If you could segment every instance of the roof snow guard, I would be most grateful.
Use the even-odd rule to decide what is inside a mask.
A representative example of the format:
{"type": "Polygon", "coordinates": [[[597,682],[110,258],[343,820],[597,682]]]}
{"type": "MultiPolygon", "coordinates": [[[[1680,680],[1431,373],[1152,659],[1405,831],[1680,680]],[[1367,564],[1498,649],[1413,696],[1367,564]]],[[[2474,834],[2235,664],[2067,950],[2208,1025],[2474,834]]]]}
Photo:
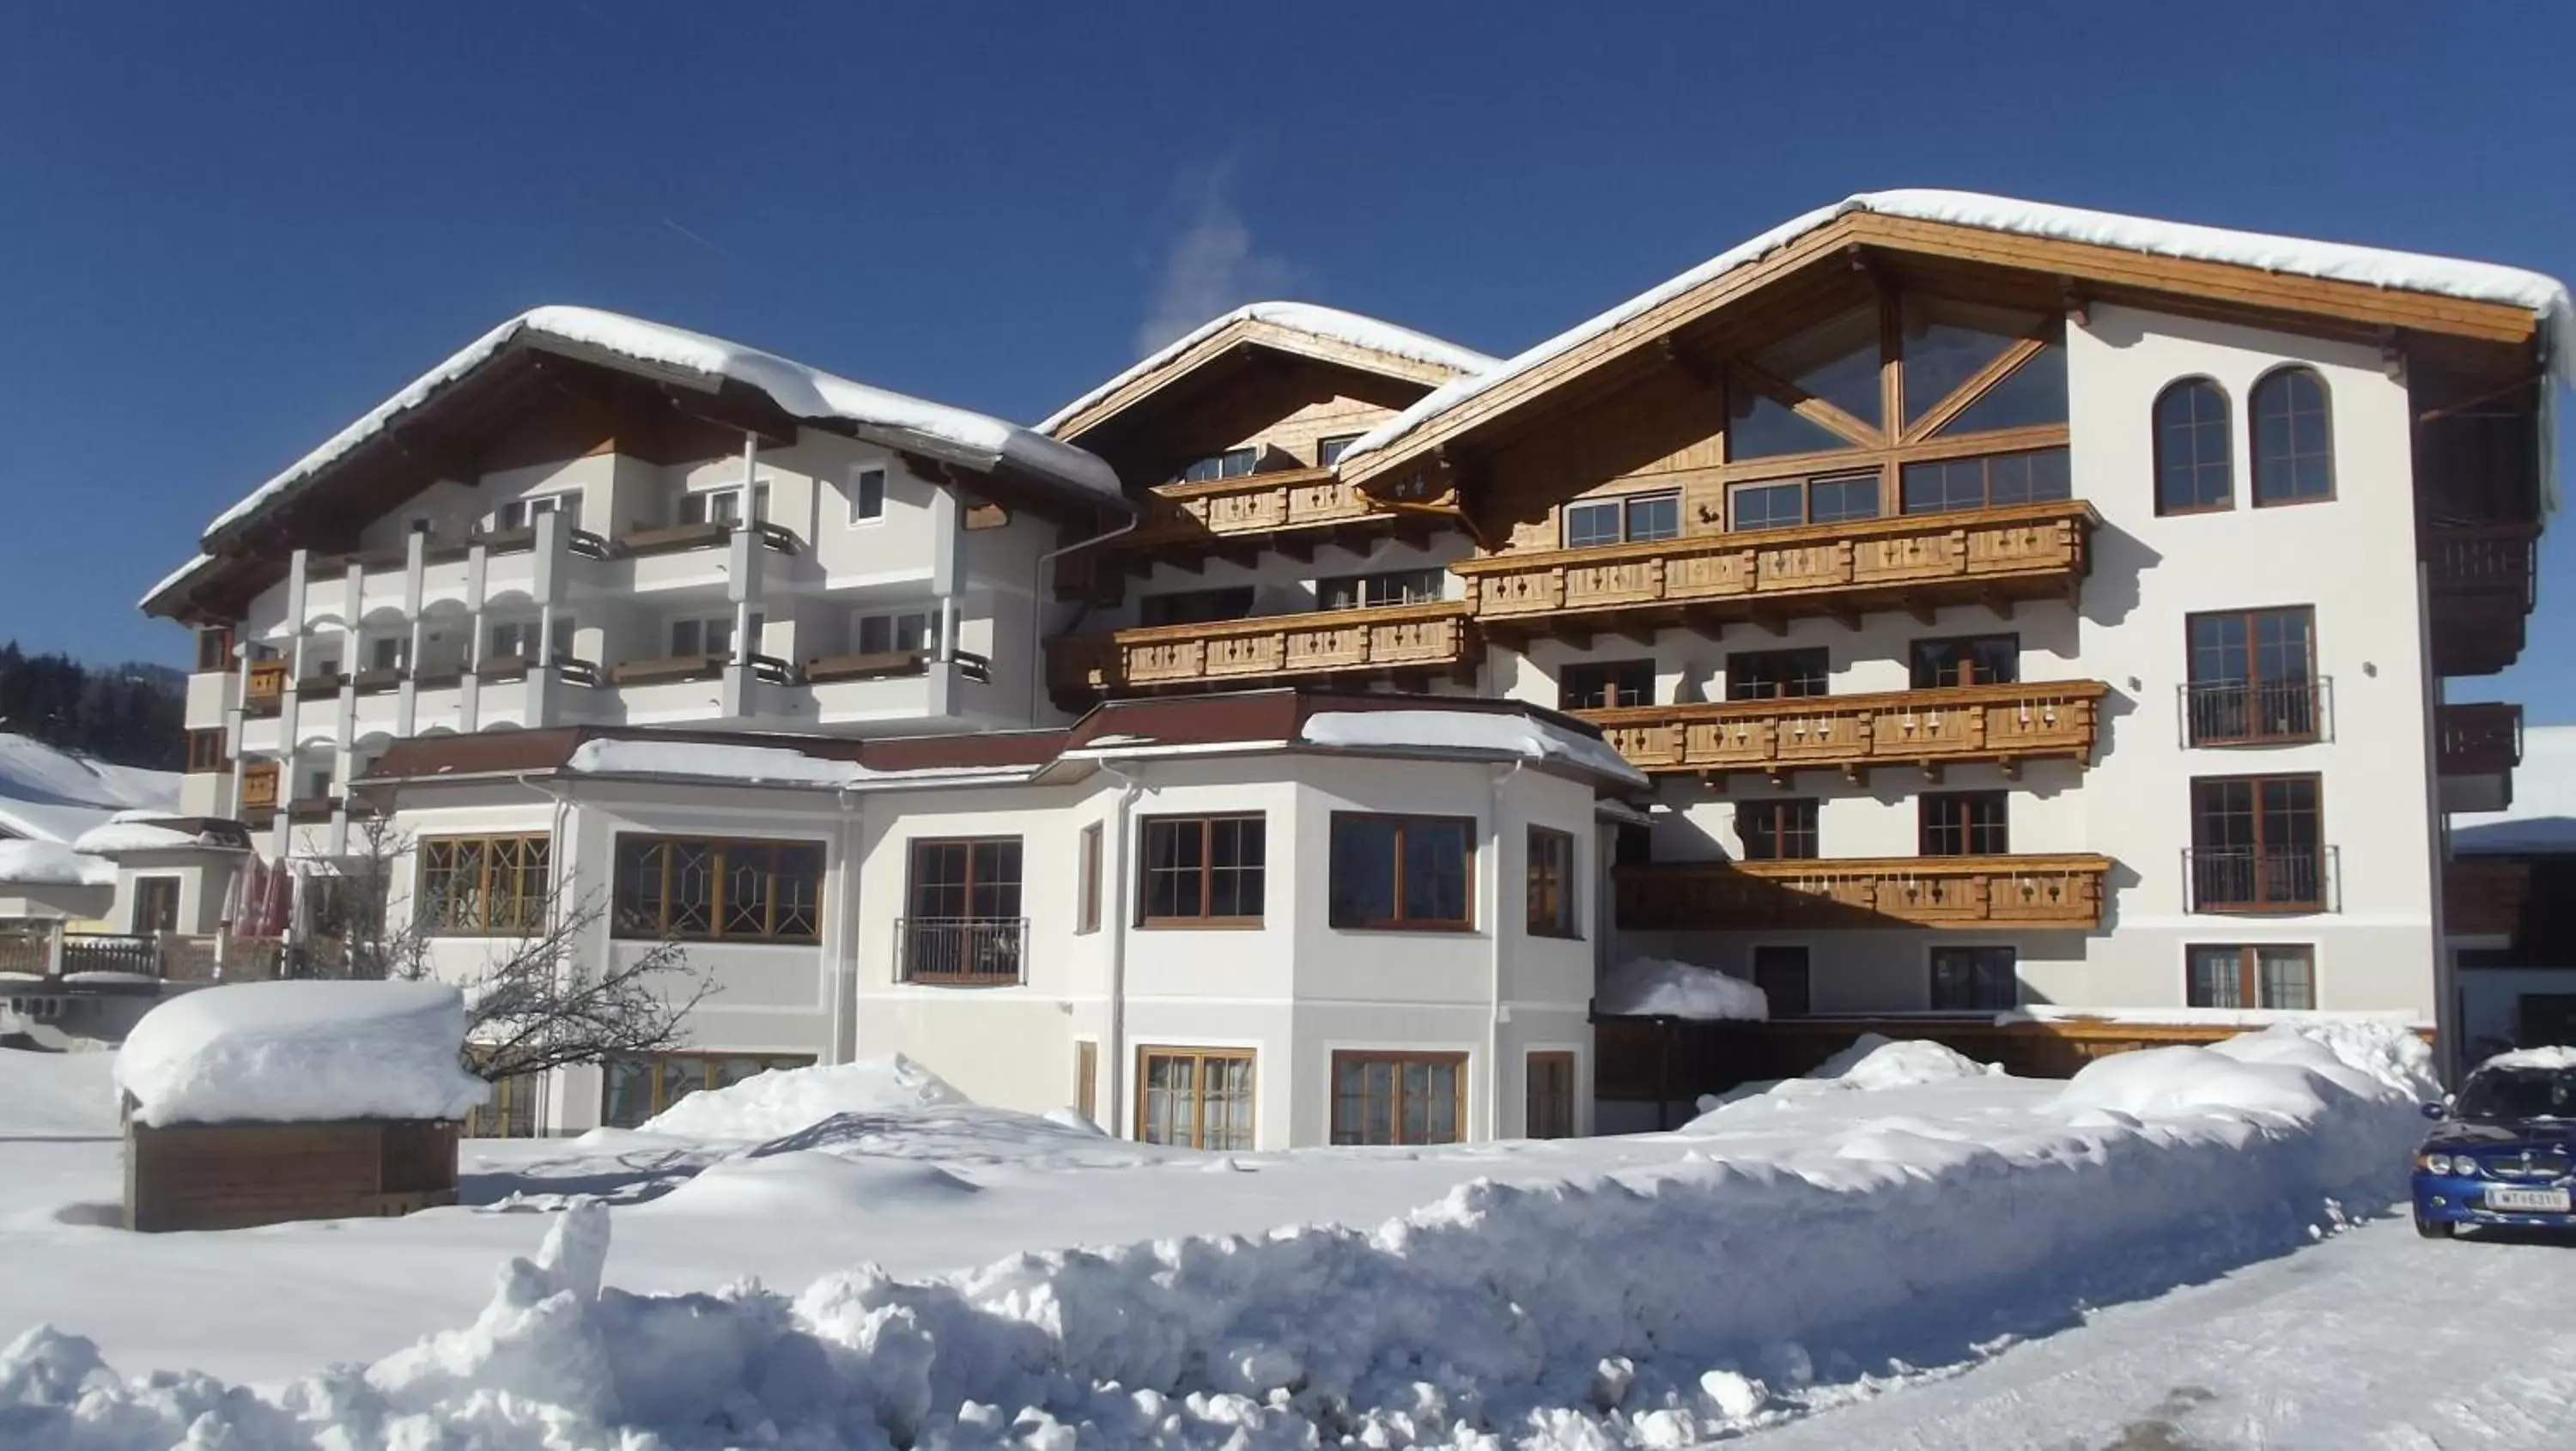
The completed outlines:
{"type": "Polygon", "coordinates": [[[791,418],[838,429],[857,437],[983,473],[1011,472],[1087,503],[1131,509],[1114,472],[1102,459],[1011,422],[864,384],[724,339],[599,309],[560,305],[537,308],[505,321],[418,378],[213,519],[201,539],[202,554],[156,585],[143,601],[146,608],[206,563],[245,527],[326,473],[370,440],[513,347],[540,349],[619,370],[714,392],[729,382],[754,389],[791,418]]]}
{"type": "Polygon", "coordinates": [[[1932,189],[1904,189],[1857,194],[1791,219],[1489,369],[1454,379],[1346,447],[1341,458],[1360,475],[1370,471],[1362,456],[1380,452],[1477,399],[1649,312],[1856,212],[2195,261],[2231,264],[2270,273],[2522,307],[2537,318],[2543,354],[2557,384],[2576,388],[2576,309],[2565,286],[2549,276],[2494,264],[2165,221],[1974,193],[1932,189]]]}

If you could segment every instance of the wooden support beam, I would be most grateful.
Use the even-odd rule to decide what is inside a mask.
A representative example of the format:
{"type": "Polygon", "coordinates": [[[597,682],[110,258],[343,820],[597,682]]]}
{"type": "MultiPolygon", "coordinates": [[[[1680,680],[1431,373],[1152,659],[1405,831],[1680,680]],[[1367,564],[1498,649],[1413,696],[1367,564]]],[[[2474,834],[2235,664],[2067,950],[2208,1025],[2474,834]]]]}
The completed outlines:
{"type": "Polygon", "coordinates": [[[1842,772],[1847,784],[1864,787],[1867,783],[1867,768],[1863,763],[1856,761],[1844,763],[1842,772]]]}
{"type": "Polygon", "coordinates": [[[1984,605],[2001,619],[2009,620],[2014,617],[2015,602],[2009,594],[1999,590],[1990,589],[1981,593],[1980,600],[1984,605]]]}
{"type": "Polygon", "coordinates": [[[1284,533],[1276,537],[1274,548],[1284,557],[1296,563],[1310,563],[1314,557],[1314,543],[1311,536],[1301,533],[1284,533]]]}
{"type": "Polygon", "coordinates": [[[1786,618],[1776,613],[1761,613],[1753,616],[1753,622],[1758,628],[1775,637],[1783,638],[1789,633],[1786,618]]]}
{"type": "Polygon", "coordinates": [[[1690,353],[1673,334],[1666,334],[1658,341],[1658,351],[1665,364],[1681,372],[1705,392],[1718,393],[1722,391],[1719,373],[1709,362],[1690,353]]]}
{"type": "Polygon", "coordinates": [[[1929,627],[1937,623],[1937,608],[1931,605],[1918,596],[1909,595],[1907,599],[1906,612],[1919,624],[1929,627]]]}
{"type": "Polygon", "coordinates": [[[1729,772],[1722,769],[1704,769],[1698,772],[1698,777],[1702,785],[1715,795],[1727,795],[1729,772]]]}
{"type": "Polygon", "coordinates": [[[1725,627],[1724,620],[1703,613],[1684,611],[1676,624],[1707,641],[1714,643],[1722,641],[1725,627]]]}
{"type": "Polygon", "coordinates": [[[1857,633],[1862,629],[1862,618],[1858,611],[1844,606],[1830,610],[1830,617],[1850,632],[1857,633]]]}
{"type": "Polygon", "coordinates": [[[1997,765],[2004,779],[2015,782],[2020,779],[2021,772],[2018,757],[2006,756],[1999,759],[1997,765]]]}
{"type": "Polygon", "coordinates": [[[1615,637],[1628,640],[1642,647],[1651,648],[1656,644],[1659,631],[1658,624],[1648,620],[1622,619],[1610,627],[1610,631],[1615,637]]]}
{"type": "Polygon", "coordinates": [[[1937,785],[1943,783],[1945,766],[1942,761],[1927,759],[1920,762],[1920,768],[1927,782],[1937,785]]]}
{"type": "Polygon", "coordinates": [[[1580,650],[1590,650],[1595,642],[1594,631],[1586,624],[1568,624],[1557,629],[1554,633],[1574,648],[1580,650]]]}
{"type": "Polygon", "coordinates": [[[1393,536],[1398,543],[1416,549],[1426,548],[1431,544],[1432,530],[1428,524],[1420,521],[1418,516],[1400,516],[1392,529],[1393,536]]]}

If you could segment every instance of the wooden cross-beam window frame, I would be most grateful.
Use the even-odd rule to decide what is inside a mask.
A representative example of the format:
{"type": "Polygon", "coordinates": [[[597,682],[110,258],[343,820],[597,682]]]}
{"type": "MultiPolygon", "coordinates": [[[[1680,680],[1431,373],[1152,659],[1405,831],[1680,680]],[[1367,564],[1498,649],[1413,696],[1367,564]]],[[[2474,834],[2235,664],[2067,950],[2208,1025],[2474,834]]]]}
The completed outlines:
{"type": "Polygon", "coordinates": [[[807,944],[820,942],[824,846],[817,841],[757,840],[620,834],[616,839],[611,935],[624,939],[770,942],[807,944]],[[707,881],[702,902],[683,899],[683,870],[704,871],[707,881]]]}
{"type": "Polygon", "coordinates": [[[551,838],[543,833],[507,835],[423,838],[419,843],[418,912],[423,931],[432,936],[527,936],[542,931],[551,884],[551,838]]]}
{"type": "Polygon", "coordinates": [[[1135,1101],[1136,1141],[1220,1151],[1248,1151],[1254,1148],[1257,1129],[1257,1053],[1252,1048],[1211,1048],[1151,1045],[1138,1048],[1135,1101]],[[1154,1084],[1156,1062],[1175,1067],[1188,1064],[1188,1084],[1154,1084]]]}

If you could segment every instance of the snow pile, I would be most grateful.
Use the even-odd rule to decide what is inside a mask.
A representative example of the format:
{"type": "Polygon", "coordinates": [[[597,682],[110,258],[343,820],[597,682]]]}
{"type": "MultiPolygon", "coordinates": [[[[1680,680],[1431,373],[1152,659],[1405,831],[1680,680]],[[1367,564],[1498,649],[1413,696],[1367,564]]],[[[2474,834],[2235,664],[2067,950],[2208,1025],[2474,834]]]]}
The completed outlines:
{"type": "Polygon", "coordinates": [[[152,1126],[235,1121],[300,1122],[363,1118],[456,1119],[487,1100],[489,1088],[458,1065],[465,1029],[463,997],[453,986],[427,982],[290,981],[216,986],[174,997],[145,1014],[116,1054],[115,1085],[135,1100],[135,1120],[152,1126]]]}
{"type": "Polygon", "coordinates": [[[2001,1066],[1981,1063],[1937,1042],[1926,1040],[1896,1040],[1874,1032],[1860,1034],[1850,1046],[1831,1056],[1803,1077],[1772,1082],[1753,1081],[1721,1094],[1703,1095],[1698,1101],[1699,1114],[1682,1131],[1705,1133],[1738,1126],[1742,1120],[1726,1111],[1747,1101],[1773,1108],[1793,1107],[1837,1094],[1909,1089],[2004,1075],[2001,1066]]]}
{"type": "Polygon", "coordinates": [[[2560,1046],[2546,1046],[2513,1050],[2492,1056],[2478,1065],[2476,1069],[2529,1070],[2557,1070],[2576,1069],[2576,1047],[2560,1046]]]}
{"type": "Polygon", "coordinates": [[[106,1052],[47,1052],[0,1048],[0,1138],[113,1137],[119,1132],[116,1097],[112,1080],[113,1054],[106,1052]]]}
{"type": "Polygon", "coordinates": [[[1524,714],[1457,710],[1388,710],[1380,711],[1321,711],[1308,716],[1301,731],[1306,743],[1356,749],[1385,749],[1498,754],[1526,760],[1571,766],[1618,785],[1642,790],[1648,778],[1597,735],[1524,714]]]}
{"type": "Polygon", "coordinates": [[[1765,1021],[1768,1017],[1767,997],[1759,986],[1716,970],[1673,960],[1639,957],[1607,970],[1594,996],[1594,1012],[1606,1016],[1659,1016],[1706,1021],[1765,1021]]]}
{"type": "Polygon", "coordinates": [[[27,839],[0,839],[0,887],[54,887],[113,886],[118,878],[115,863],[82,854],[74,848],[54,841],[27,839]]]}
{"type": "MultiPolygon", "coordinates": [[[[2396,1043],[2330,1042],[2277,1029],[2231,1053],[2194,1049],[2153,1069],[2154,1092],[2110,1098],[2191,1104],[2148,1120],[2105,1108],[2009,1114],[1974,1132],[1885,1120],[1787,1159],[1735,1164],[1698,1155],[1620,1175],[1507,1186],[1481,1180],[1372,1230],[1327,1225],[1012,1256],[972,1272],[913,1280],[863,1266],[786,1296],[746,1282],[711,1294],[651,1296],[604,1288],[609,1211],[587,1204],[557,1219],[537,1259],[512,1261],[479,1319],[363,1368],[340,1367],[279,1386],[230,1386],[198,1374],[125,1381],[82,1339],[40,1327],[0,1352],[0,1419],[20,1442],[56,1451],[469,1444],[480,1447],[723,1446],[1683,1446],[1756,1428],[1818,1371],[1804,1348],[1901,1321],[1972,1317],[1998,1295],[2049,1282],[2080,1299],[2290,1249],[2337,1220],[2339,1197],[2395,1192],[2416,1130],[2409,1096],[2372,1075],[2409,1057],[2396,1043]],[[2293,1110],[2280,1088],[2293,1076],[2310,1086],[2293,1110]]],[[[756,1207],[766,1189],[824,1178],[845,1195],[868,1186],[802,1156],[743,1176],[728,1190],[756,1207]]],[[[918,1173],[884,1181],[890,1191],[975,1202],[966,1188],[918,1173]]]]}
{"type": "Polygon", "coordinates": [[[1902,189],[1856,195],[1800,215],[1495,366],[1451,381],[1351,443],[1342,454],[1346,461],[1394,443],[1462,403],[1497,388],[1663,304],[1767,255],[1851,212],[1867,212],[2118,248],[2142,253],[2247,266],[2271,272],[2528,307],[2541,321],[2555,378],[2563,385],[2576,385],[2576,310],[2564,285],[2542,274],[2493,264],[2165,221],[1974,193],[1934,189],[1902,189]]]}
{"type": "Polygon", "coordinates": [[[0,731],[0,831],[35,840],[68,842],[127,808],[140,808],[165,815],[177,812],[180,773],[112,765],[75,754],[26,736],[0,731]]]}
{"type": "Polygon", "coordinates": [[[773,1140],[804,1130],[842,1113],[891,1112],[966,1105],[972,1101],[931,1071],[899,1054],[838,1065],[769,1070],[724,1088],[693,1093],[641,1125],[639,1131],[706,1140],[773,1140]]]}
{"type": "Polygon", "coordinates": [[[172,850],[215,849],[241,849],[213,834],[171,825],[160,813],[148,812],[122,812],[108,822],[84,831],[73,844],[74,850],[87,855],[110,857],[125,853],[172,850]]]}

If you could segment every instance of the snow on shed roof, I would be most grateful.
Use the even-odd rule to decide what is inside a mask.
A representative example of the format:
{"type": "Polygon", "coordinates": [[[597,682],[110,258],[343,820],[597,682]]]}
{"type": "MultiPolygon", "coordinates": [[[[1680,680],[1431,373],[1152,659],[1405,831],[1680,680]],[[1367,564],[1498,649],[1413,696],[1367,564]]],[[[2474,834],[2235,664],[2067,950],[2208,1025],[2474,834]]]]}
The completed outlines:
{"type": "Polygon", "coordinates": [[[1406,327],[1335,308],[1301,302],[1273,301],[1251,303],[1207,321],[1057,410],[1036,426],[1047,434],[1135,380],[1167,366],[1201,342],[1237,322],[1255,321],[1469,374],[1495,367],[1501,360],[1406,327]]]}
{"type": "Polygon", "coordinates": [[[54,841],[9,839],[0,841],[0,887],[43,886],[113,886],[118,878],[115,863],[76,852],[72,847],[54,841]]]}
{"type": "Polygon", "coordinates": [[[148,1125],[239,1121],[304,1122],[365,1118],[454,1119],[487,1100],[488,1088],[458,1065],[466,1027],[462,994],[451,984],[400,981],[286,981],[209,987],[168,999],[141,1018],[118,1051],[114,1073],[117,1086],[136,1100],[135,1118],[148,1125]]]}
{"type": "Polygon", "coordinates": [[[2576,725],[2526,727],[2522,734],[2522,761],[2513,774],[2513,804],[2503,811],[2456,814],[2452,819],[2452,847],[2457,854],[2576,853],[2576,725]]]}
{"type": "Polygon", "coordinates": [[[1856,194],[1782,223],[1487,370],[1453,380],[1350,444],[1341,456],[1348,460],[1384,448],[1461,404],[1568,351],[1671,299],[1751,262],[1849,213],[1864,212],[2104,246],[2177,258],[2235,264],[2277,273],[2523,306],[2540,318],[2553,377],[2562,385],[2576,386],[2576,309],[2564,284],[2543,274],[2496,264],[2167,221],[1968,192],[1934,189],[1903,189],[1856,194]]]}
{"type": "Polygon", "coordinates": [[[783,411],[802,420],[846,422],[868,436],[988,470],[1004,462],[1107,501],[1124,502],[1114,470],[1091,454],[1013,423],[854,381],[725,339],[590,307],[555,305],[532,309],[497,326],[415,380],[230,508],[208,525],[209,537],[246,518],[336,461],[520,338],[612,364],[634,363],[748,385],[764,393],[783,411]]]}
{"type": "Polygon", "coordinates": [[[24,735],[0,732],[0,831],[43,841],[68,842],[127,808],[140,808],[166,815],[177,811],[180,773],[114,765],[83,757],[24,735]]]}

